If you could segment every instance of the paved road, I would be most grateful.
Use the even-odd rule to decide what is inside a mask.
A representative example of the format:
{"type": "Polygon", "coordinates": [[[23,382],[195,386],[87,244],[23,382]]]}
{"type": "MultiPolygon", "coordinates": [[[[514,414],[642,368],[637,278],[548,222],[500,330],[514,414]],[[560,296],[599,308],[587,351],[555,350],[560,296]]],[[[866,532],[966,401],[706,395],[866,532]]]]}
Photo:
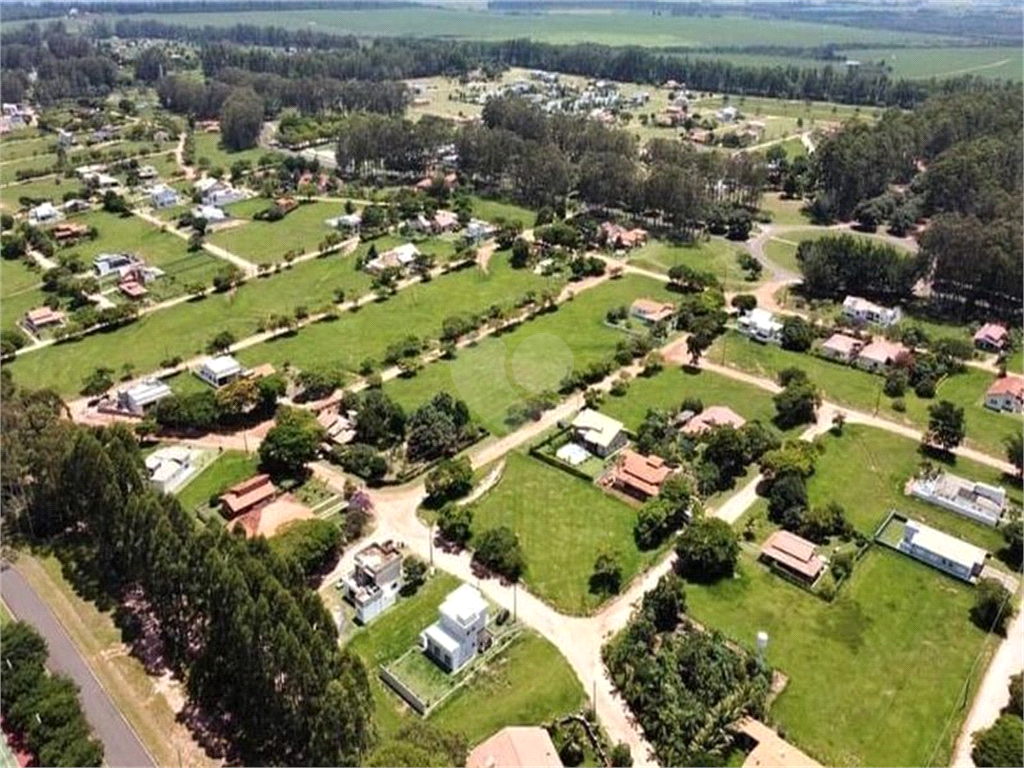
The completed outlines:
{"type": "Polygon", "coordinates": [[[104,745],[106,765],[116,768],[123,766],[156,766],[155,762],[91,671],[59,621],[15,567],[6,567],[0,582],[3,599],[14,616],[31,624],[42,634],[48,644],[50,669],[68,676],[78,685],[86,718],[104,745]]]}

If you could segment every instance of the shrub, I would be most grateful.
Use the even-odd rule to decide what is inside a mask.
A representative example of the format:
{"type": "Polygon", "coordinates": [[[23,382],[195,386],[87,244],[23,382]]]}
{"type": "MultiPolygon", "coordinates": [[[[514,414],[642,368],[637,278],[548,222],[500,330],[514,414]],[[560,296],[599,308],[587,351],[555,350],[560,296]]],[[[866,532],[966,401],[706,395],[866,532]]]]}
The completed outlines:
{"type": "Polygon", "coordinates": [[[496,573],[504,576],[512,581],[516,581],[526,569],[525,557],[522,551],[518,537],[507,525],[482,531],[477,540],[473,559],[496,573]]]}
{"type": "Polygon", "coordinates": [[[700,518],[687,527],[680,535],[676,544],[675,551],[677,556],[676,567],[681,576],[697,581],[709,580],[713,581],[725,576],[731,576],[735,568],[740,548],[736,533],[728,523],[716,518],[700,518]]]}
{"type": "Polygon", "coordinates": [[[1001,582],[992,578],[983,578],[978,581],[975,590],[975,602],[970,612],[971,618],[978,627],[984,630],[1001,635],[1005,635],[1007,624],[1014,613],[1014,608],[1012,602],[1012,595],[1001,582]]]}
{"type": "Polygon", "coordinates": [[[898,398],[892,401],[892,406],[893,410],[897,412],[902,413],[906,411],[906,406],[905,402],[902,398],[898,398]]]}
{"type": "Polygon", "coordinates": [[[471,528],[473,519],[473,513],[471,507],[467,505],[457,505],[449,503],[443,506],[438,513],[437,524],[440,535],[447,541],[460,546],[465,546],[471,538],[472,532],[471,528]]]}
{"type": "Polygon", "coordinates": [[[1000,766],[1015,766],[1021,763],[1021,756],[1024,751],[1024,720],[1014,715],[1002,715],[991,727],[977,732],[972,737],[974,744],[971,755],[975,765],[981,768],[1000,766]]]}

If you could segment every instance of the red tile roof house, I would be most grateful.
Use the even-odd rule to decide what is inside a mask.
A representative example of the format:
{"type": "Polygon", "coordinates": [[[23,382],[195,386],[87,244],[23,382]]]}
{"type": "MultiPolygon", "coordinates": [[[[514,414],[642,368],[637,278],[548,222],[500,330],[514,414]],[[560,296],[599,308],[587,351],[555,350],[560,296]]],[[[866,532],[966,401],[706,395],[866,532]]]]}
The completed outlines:
{"type": "Polygon", "coordinates": [[[604,235],[606,244],[611,247],[618,248],[631,249],[645,243],[648,235],[647,231],[641,228],[627,229],[619,225],[605,221],[600,226],[600,232],[604,235]]]}
{"type": "Polygon", "coordinates": [[[831,336],[818,348],[822,357],[848,364],[853,362],[865,344],[862,340],[839,332],[831,336]]]}
{"type": "Polygon", "coordinates": [[[128,298],[133,299],[143,298],[148,293],[147,289],[134,280],[126,280],[119,283],[118,288],[120,292],[128,298]]]}
{"type": "Polygon", "coordinates": [[[661,485],[672,473],[672,469],[666,465],[662,458],[656,455],[646,456],[626,448],[620,453],[612,472],[612,484],[616,488],[643,501],[658,495],[661,485]]]}
{"type": "Polygon", "coordinates": [[[1003,350],[1007,340],[1008,332],[1004,326],[994,323],[986,323],[974,334],[973,339],[975,346],[981,349],[997,353],[1003,350]]]}
{"type": "Polygon", "coordinates": [[[813,583],[825,568],[825,562],[816,552],[816,547],[813,543],[785,530],[779,530],[772,534],[764,543],[760,552],[760,557],[771,562],[797,578],[809,584],[813,583]]]}
{"type": "Polygon", "coordinates": [[[1017,376],[1005,376],[995,380],[986,393],[984,401],[985,406],[994,410],[1021,413],[1024,409],[1024,379],[1017,376]]]}
{"type": "Polygon", "coordinates": [[[701,434],[717,426],[729,424],[737,429],[743,426],[746,422],[744,418],[728,407],[722,406],[712,406],[705,409],[699,414],[689,419],[681,430],[684,434],[692,436],[701,434]]]}
{"type": "Polygon", "coordinates": [[[28,329],[34,333],[38,333],[40,329],[53,325],[63,324],[65,317],[63,312],[57,311],[44,306],[29,311],[26,316],[24,322],[28,329]]]}
{"type": "Polygon", "coordinates": [[[272,483],[269,475],[259,474],[237,484],[226,491],[220,498],[223,511],[226,518],[233,519],[253,510],[273,499],[276,494],[276,489],[272,483]]]}
{"type": "Polygon", "coordinates": [[[630,308],[630,312],[631,316],[647,324],[654,324],[668,319],[674,315],[675,311],[675,305],[667,302],[661,302],[649,299],[641,298],[634,301],[630,308]]]}
{"type": "Polygon", "coordinates": [[[910,354],[910,350],[902,345],[879,338],[864,346],[856,356],[855,365],[860,368],[871,372],[878,373],[884,372],[888,366],[892,365],[901,355],[910,354]]]}
{"type": "Polygon", "coordinates": [[[547,731],[543,727],[527,726],[508,726],[499,731],[473,749],[466,758],[466,768],[561,768],[562,763],[547,731]]]}

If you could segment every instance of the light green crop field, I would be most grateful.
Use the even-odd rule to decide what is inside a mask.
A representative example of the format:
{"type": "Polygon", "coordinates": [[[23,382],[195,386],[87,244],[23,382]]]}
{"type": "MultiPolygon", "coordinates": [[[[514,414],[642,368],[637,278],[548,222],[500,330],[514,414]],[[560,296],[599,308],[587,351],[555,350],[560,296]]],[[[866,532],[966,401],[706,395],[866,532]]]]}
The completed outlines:
{"type": "Polygon", "coordinates": [[[767,662],[788,676],[788,685],[771,708],[770,717],[785,729],[786,738],[825,765],[946,765],[968,708],[960,704],[971,699],[996,640],[975,627],[968,617],[974,598],[973,587],[898,553],[876,545],[856,566],[851,580],[830,604],[775,576],[744,551],[736,577],[709,585],[687,585],[687,612],[707,627],[719,630],[753,651],[757,632],[768,633],[767,662]]]}
{"type": "Polygon", "coordinates": [[[661,283],[641,276],[629,276],[590,289],[561,305],[558,311],[538,316],[498,336],[490,336],[467,348],[460,349],[455,360],[435,362],[411,378],[391,380],[385,390],[407,408],[412,409],[424,403],[437,392],[446,391],[466,401],[475,418],[495,434],[504,434],[509,430],[505,420],[509,407],[530,394],[557,389],[562,379],[573,370],[582,370],[592,363],[610,357],[618,342],[626,338],[624,332],[605,325],[605,314],[611,308],[630,303],[639,296],[670,301],[672,297],[661,283]]]}
{"type": "Polygon", "coordinates": [[[596,557],[603,552],[615,553],[622,568],[623,585],[659,555],[657,550],[642,552],[637,548],[632,533],[636,517],[635,509],[601,491],[592,484],[519,452],[508,454],[503,475],[496,486],[474,505],[473,535],[497,526],[508,526],[518,535],[526,561],[525,581],[532,591],[560,610],[572,614],[589,613],[602,602],[603,598],[590,592],[588,585],[596,557]]]}

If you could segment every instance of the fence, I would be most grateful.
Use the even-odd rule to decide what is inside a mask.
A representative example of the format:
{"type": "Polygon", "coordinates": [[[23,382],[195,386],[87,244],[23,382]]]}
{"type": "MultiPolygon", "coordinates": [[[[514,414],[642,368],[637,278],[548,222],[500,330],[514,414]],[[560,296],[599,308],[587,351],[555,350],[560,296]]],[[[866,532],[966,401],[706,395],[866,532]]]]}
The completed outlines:
{"type": "Polygon", "coordinates": [[[379,674],[383,681],[414,709],[419,715],[424,716],[428,709],[426,704],[420,700],[418,696],[398,678],[389,671],[386,666],[382,665],[379,668],[379,674]]]}
{"type": "Polygon", "coordinates": [[[557,448],[569,441],[564,440],[556,445],[552,445],[568,435],[569,430],[561,430],[553,435],[530,447],[529,455],[555,468],[568,473],[589,483],[595,482],[593,476],[557,458],[552,451],[552,448],[557,448]]]}

